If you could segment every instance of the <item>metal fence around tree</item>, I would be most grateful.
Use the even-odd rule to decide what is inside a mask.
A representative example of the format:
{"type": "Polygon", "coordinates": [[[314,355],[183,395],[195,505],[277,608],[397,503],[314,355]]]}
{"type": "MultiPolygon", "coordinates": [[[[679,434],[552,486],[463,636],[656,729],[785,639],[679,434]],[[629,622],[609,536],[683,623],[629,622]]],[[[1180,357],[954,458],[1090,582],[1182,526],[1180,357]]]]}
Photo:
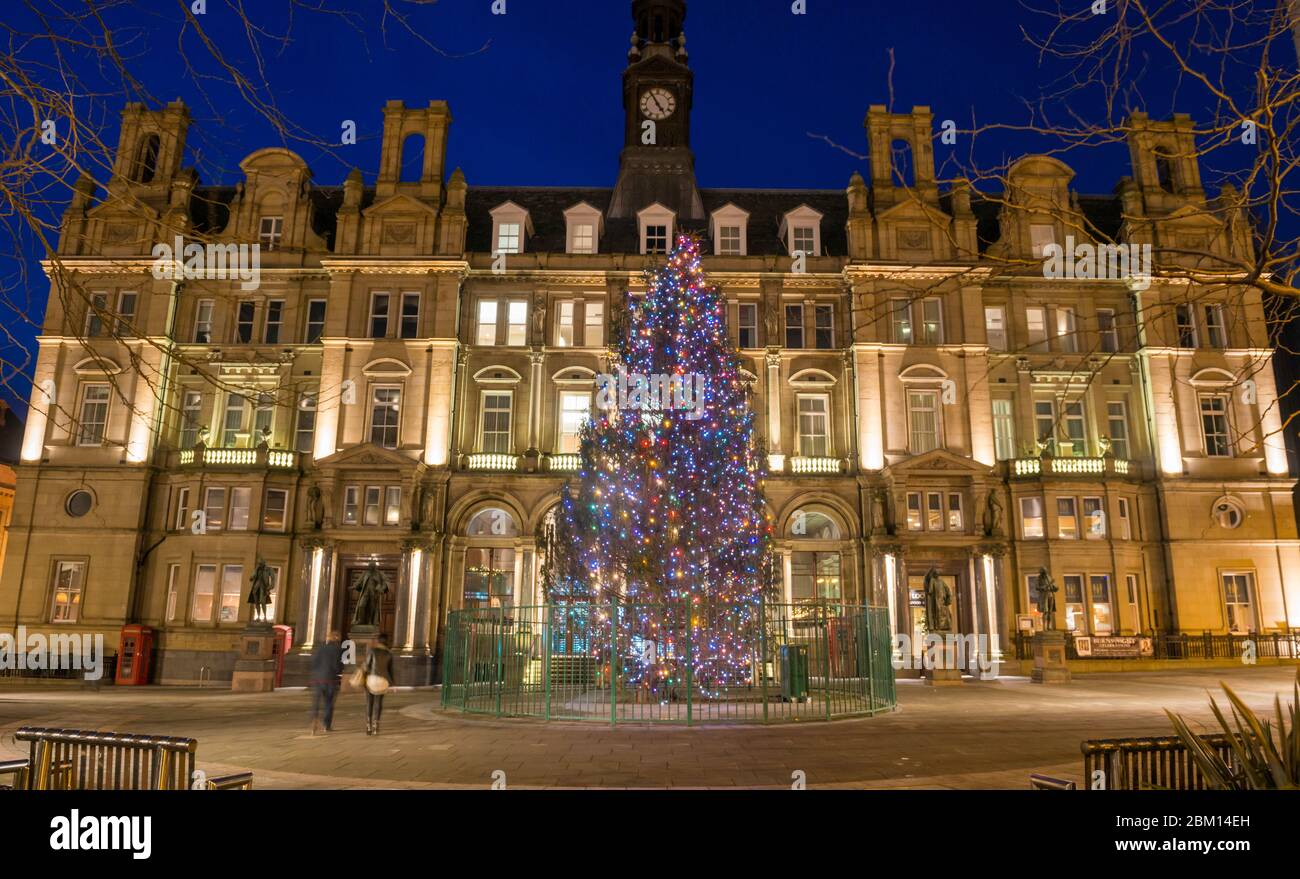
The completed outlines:
{"type": "Polygon", "coordinates": [[[451,612],[444,644],[442,702],[443,708],[488,715],[612,723],[772,723],[867,716],[894,709],[896,703],[888,613],[882,608],[851,605],[721,604],[687,602],[663,604],[559,604],[529,607],[468,609],[451,612]]]}

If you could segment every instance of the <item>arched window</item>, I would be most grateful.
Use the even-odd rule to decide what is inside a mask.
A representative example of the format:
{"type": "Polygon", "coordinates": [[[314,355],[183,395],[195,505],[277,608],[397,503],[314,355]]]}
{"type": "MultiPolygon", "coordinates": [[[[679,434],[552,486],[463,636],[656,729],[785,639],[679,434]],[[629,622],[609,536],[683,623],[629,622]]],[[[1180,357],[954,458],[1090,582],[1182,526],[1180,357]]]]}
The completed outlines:
{"type": "Polygon", "coordinates": [[[463,603],[465,608],[509,608],[514,606],[517,582],[515,538],[519,537],[519,527],[514,515],[505,509],[490,507],[478,511],[468,522],[465,533],[469,544],[466,551],[464,572],[463,603]]]}
{"type": "Polygon", "coordinates": [[[136,179],[142,183],[149,183],[153,181],[157,171],[157,164],[160,147],[159,137],[155,134],[149,134],[141,144],[137,156],[135,174],[136,179]]]}
{"type": "Polygon", "coordinates": [[[399,178],[400,182],[420,182],[423,176],[425,145],[425,139],[423,135],[416,133],[407,136],[403,142],[399,178]]]}
{"type": "Polygon", "coordinates": [[[839,601],[843,598],[842,561],[838,543],[843,533],[837,521],[828,513],[811,508],[798,509],[791,515],[786,531],[793,545],[790,562],[789,598],[796,603],[810,603],[830,601],[839,601]]]}

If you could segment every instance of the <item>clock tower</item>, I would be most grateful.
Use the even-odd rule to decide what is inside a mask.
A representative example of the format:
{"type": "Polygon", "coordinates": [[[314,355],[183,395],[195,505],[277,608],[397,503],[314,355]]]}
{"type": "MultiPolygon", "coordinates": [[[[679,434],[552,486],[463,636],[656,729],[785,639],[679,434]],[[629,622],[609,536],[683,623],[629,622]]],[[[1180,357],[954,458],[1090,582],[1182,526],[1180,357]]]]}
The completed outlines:
{"type": "Polygon", "coordinates": [[[686,0],[633,0],[632,11],[635,26],[627,69],[623,75],[623,103],[625,114],[625,143],[620,158],[620,171],[608,214],[614,218],[630,218],[655,201],[673,209],[681,220],[703,220],[704,210],[695,178],[694,157],[690,147],[690,112],[692,100],[693,75],[688,65],[683,27],[686,16],[686,0]]]}

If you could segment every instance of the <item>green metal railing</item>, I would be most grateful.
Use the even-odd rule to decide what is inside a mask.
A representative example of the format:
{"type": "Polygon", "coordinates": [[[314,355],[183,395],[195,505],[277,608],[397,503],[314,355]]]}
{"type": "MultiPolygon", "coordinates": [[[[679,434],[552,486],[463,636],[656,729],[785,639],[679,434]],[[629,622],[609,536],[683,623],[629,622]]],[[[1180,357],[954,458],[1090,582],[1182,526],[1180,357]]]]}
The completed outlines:
{"type": "Polygon", "coordinates": [[[468,609],[451,612],[444,644],[442,706],[470,713],[612,723],[772,723],[865,716],[895,709],[896,700],[887,610],[846,604],[682,604],[559,604],[529,607],[468,609]]]}

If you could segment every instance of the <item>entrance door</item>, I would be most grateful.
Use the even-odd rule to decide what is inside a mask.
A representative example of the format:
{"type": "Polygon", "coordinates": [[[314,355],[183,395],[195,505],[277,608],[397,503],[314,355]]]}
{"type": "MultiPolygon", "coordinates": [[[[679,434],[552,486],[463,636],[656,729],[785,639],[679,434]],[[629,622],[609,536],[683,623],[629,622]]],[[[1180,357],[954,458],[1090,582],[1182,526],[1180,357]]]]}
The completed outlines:
{"type": "MultiPolygon", "coordinates": [[[[397,568],[380,567],[380,571],[385,575],[389,589],[382,595],[379,629],[389,637],[391,644],[394,633],[397,604],[397,594],[399,583],[397,568]]],[[[339,628],[344,632],[343,638],[349,637],[348,632],[351,626],[358,598],[355,588],[369,566],[357,566],[344,568],[346,586],[344,604],[344,611],[339,628]]]]}

